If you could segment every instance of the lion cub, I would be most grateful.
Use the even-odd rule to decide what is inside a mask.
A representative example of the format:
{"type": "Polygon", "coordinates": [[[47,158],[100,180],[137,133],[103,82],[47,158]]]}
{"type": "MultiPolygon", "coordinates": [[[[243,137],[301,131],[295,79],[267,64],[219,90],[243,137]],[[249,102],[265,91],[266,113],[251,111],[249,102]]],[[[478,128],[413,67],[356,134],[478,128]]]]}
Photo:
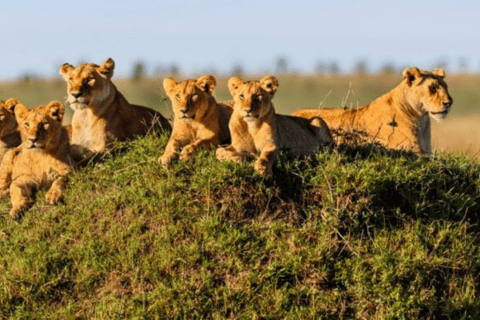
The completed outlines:
{"type": "Polygon", "coordinates": [[[166,92],[171,100],[174,114],[173,131],[171,136],[167,144],[164,154],[158,160],[162,165],[167,166],[175,159],[182,146],[184,146],[180,154],[180,159],[185,161],[190,159],[198,152],[199,148],[203,146],[210,149],[221,144],[226,144],[230,143],[230,136],[228,128],[228,123],[233,110],[232,106],[234,102],[223,102],[217,103],[212,94],[216,85],[216,81],[214,77],[210,75],[205,75],[196,80],[186,80],[180,83],[175,82],[173,79],[169,78],[164,79],[163,85],[166,92]]]}
{"type": "Polygon", "coordinates": [[[234,110],[229,125],[232,140],[232,144],[224,148],[218,148],[216,154],[218,159],[230,159],[240,163],[244,158],[260,154],[255,163],[255,170],[266,178],[271,177],[273,162],[280,149],[288,149],[293,153],[299,155],[308,155],[318,152],[322,146],[333,144],[333,140],[327,125],[321,118],[317,117],[309,120],[297,117],[276,114],[272,102],[273,97],[279,84],[277,79],[272,76],[267,76],[258,81],[251,81],[243,82],[239,77],[232,77],[228,82],[229,89],[234,99],[234,110]]]}
{"type": "Polygon", "coordinates": [[[0,100],[0,161],[8,150],[15,147],[19,146],[21,143],[21,139],[20,134],[14,112],[16,106],[20,104],[19,100],[14,98],[10,98],[4,102],[0,100]]]}
{"type": "Polygon", "coordinates": [[[74,112],[72,119],[71,137],[72,147],[72,155],[76,161],[83,159],[82,152],[85,148],[91,154],[100,153],[109,148],[114,140],[124,141],[139,135],[144,135],[154,128],[161,132],[172,130],[168,121],[157,111],[141,106],[130,104],[118,90],[111,80],[115,64],[110,57],[102,65],[90,64],[81,64],[76,67],[66,63],[61,66],[60,73],[67,83],[68,91],[68,101],[74,112]]]}
{"type": "Polygon", "coordinates": [[[14,219],[27,209],[32,203],[32,194],[37,189],[51,186],[46,195],[46,200],[53,205],[62,199],[67,180],[66,174],[72,171],[69,154],[70,148],[68,135],[66,130],[61,124],[64,113],[64,106],[60,102],[54,101],[45,106],[41,106],[29,111],[25,106],[18,104],[15,109],[15,115],[21,132],[22,144],[6,153],[2,161],[0,169],[0,194],[6,194],[10,191],[12,206],[10,214],[14,219]]]}
{"type": "Polygon", "coordinates": [[[409,151],[420,156],[424,155],[428,156],[432,155],[431,140],[431,130],[430,117],[438,122],[445,118],[449,112],[453,101],[448,92],[444,70],[436,69],[431,72],[421,71],[415,67],[404,69],[402,82],[392,90],[363,107],[344,110],[343,108],[309,108],[296,110],[293,115],[306,118],[316,117],[320,116],[326,121],[338,143],[344,143],[361,145],[371,143],[376,143],[387,148],[409,151]]]}

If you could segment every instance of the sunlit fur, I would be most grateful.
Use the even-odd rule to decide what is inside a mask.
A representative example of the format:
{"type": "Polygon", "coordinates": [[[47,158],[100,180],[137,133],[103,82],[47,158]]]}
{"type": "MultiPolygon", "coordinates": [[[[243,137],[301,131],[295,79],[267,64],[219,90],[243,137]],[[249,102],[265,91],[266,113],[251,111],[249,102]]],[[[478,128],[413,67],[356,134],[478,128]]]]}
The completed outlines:
{"type": "Polygon", "coordinates": [[[15,108],[15,113],[22,139],[22,145],[8,151],[3,158],[0,170],[0,194],[6,194],[10,191],[12,206],[10,215],[15,218],[30,207],[33,200],[33,192],[40,188],[50,188],[46,194],[46,200],[53,205],[62,199],[67,180],[66,174],[71,173],[70,146],[67,131],[61,124],[64,113],[64,106],[59,102],[55,101],[45,106],[41,106],[29,111],[25,106],[18,104],[15,108]]]}
{"type": "Polygon", "coordinates": [[[113,140],[123,141],[139,135],[146,135],[152,128],[162,132],[171,130],[170,124],[160,113],[148,108],[130,104],[117,89],[111,80],[115,63],[110,57],[102,65],[90,64],[81,64],[75,67],[67,63],[61,66],[60,73],[67,83],[68,91],[68,96],[67,100],[74,111],[71,130],[72,154],[76,160],[82,159],[82,149],[95,153],[99,153],[110,147],[113,140]]]}
{"type": "Polygon", "coordinates": [[[174,116],[173,131],[163,155],[159,160],[162,165],[167,166],[174,160],[182,147],[184,147],[180,154],[180,159],[185,161],[191,159],[198,151],[201,146],[209,149],[217,146],[221,144],[226,144],[230,143],[230,136],[228,128],[228,123],[233,110],[233,102],[231,101],[217,103],[212,94],[216,85],[216,81],[214,77],[210,75],[205,75],[196,80],[186,80],[179,83],[170,78],[166,78],[163,83],[165,91],[172,102],[174,116]]]}
{"type": "Polygon", "coordinates": [[[229,80],[228,87],[234,99],[234,110],[229,125],[232,140],[232,144],[224,148],[218,148],[216,154],[218,159],[229,159],[239,162],[248,157],[258,157],[255,163],[255,169],[266,178],[270,178],[272,174],[272,165],[280,149],[287,149],[298,155],[306,155],[318,152],[322,146],[333,144],[333,140],[327,125],[321,118],[307,119],[276,114],[272,102],[273,97],[278,87],[278,80],[272,76],[267,76],[258,81],[251,81],[243,82],[239,77],[234,77],[229,80]]]}
{"type": "Polygon", "coordinates": [[[410,151],[418,155],[431,155],[431,130],[430,117],[437,121],[444,119],[450,110],[453,101],[448,92],[447,84],[444,80],[445,72],[441,69],[436,69],[431,72],[421,71],[415,67],[403,70],[403,81],[391,91],[375,100],[368,105],[354,109],[328,108],[297,109],[292,115],[308,118],[320,116],[327,122],[337,143],[364,144],[371,143],[381,145],[388,148],[410,151]]]}
{"type": "Polygon", "coordinates": [[[21,142],[20,134],[14,112],[16,106],[20,104],[19,100],[14,98],[10,98],[4,102],[0,100],[0,162],[6,152],[10,149],[18,146],[21,142]]]}

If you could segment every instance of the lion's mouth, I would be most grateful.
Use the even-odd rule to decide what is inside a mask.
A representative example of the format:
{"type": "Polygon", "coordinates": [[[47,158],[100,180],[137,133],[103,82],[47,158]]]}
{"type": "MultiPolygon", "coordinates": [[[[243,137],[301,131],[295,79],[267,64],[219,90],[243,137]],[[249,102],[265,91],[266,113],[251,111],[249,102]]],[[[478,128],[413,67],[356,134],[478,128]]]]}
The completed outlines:
{"type": "Polygon", "coordinates": [[[41,143],[32,143],[26,148],[32,151],[37,151],[45,149],[45,144],[41,143]]]}
{"type": "Polygon", "coordinates": [[[181,119],[186,120],[194,120],[195,118],[195,114],[191,115],[186,115],[184,114],[181,118],[181,119]]]}

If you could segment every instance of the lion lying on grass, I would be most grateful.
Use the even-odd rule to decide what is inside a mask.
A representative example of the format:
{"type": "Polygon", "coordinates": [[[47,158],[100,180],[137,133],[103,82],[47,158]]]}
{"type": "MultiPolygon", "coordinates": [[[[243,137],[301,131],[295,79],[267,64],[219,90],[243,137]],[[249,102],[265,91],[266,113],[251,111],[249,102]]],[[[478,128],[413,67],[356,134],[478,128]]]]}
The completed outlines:
{"type": "Polygon", "coordinates": [[[67,180],[67,174],[72,171],[70,157],[70,146],[67,131],[62,125],[62,121],[64,113],[64,106],[60,102],[54,101],[45,106],[38,107],[30,111],[25,106],[18,104],[15,108],[15,113],[22,139],[22,144],[6,153],[2,161],[0,169],[0,194],[4,195],[10,192],[12,205],[10,215],[15,218],[28,209],[32,203],[33,193],[36,189],[51,187],[46,195],[46,200],[53,205],[62,199],[67,180]]]}
{"type": "Polygon", "coordinates": [[[20,104],[19,100],[14,98],[10,98],[4,102],[0,100],[0,161],[8,150],[18,146],[21,144],[21,139],[20,134],[14,112],[16,106],[20,104]]]}
{"type": "Polygon", "coordinates": [[[200,147],[212,148],[222,144],[226,144],[230,143],[230,136],[228,128],[228,123],[233,110],[231,102],[223,102],[217,103],[212,94],[216,85],[216,81],[214,77],[210,75],[205,75],[196,80],[186,80],[180,83],[176,83],[173,79],[169,78],[164,79],[163,85],[166,92],[171,100],[174,114],[173,131],[162,157],[158,160],[162,165],[168,166],[176,157],[183,145],[183,149],[180,154],[180,159],[185,161],[191,159],[198,151],[200,147]]]}
{"type": "Polygon", "coordinates": [[[287,149],[298,155],[308,155],[318,152],[322,146],[333,144],[333,140],[327,125],[321,118],[317,117],[310,119],[275,114],[272,100],[278,86],[278,80],[272,76],[267,76],[258,81],[251,81],[243,82],[239,77],[232,77],[228,82],[229,89],[234,99],[234,110],[229,125],[232,142],[228,147],[217,149],[216,155],[218,159],[230,159],[236,162],[240,162],[247,157],[259,156],[255,163],[255,170],[266,178],[272,177],[272,168],[274,160],[281,149],[287,149]]]}
{"type": "Polygon", "coordinates": [[[447,116],[453,101],[448,92],[446,82],[444,81],[445,73],[442,69],[436,69],[431,72],[421,71],[415,67],[403,70],[403,81],[391,91],[375,100],[368,105],[356,109],[324,108],[298,109],[292,115],[306,118],[321,117],[326,121],[338,143],[362,144],[376,143],[388,148],[410,151],[418,155],[432,155],[431,140],[431,130],[430,117],[439,122],[447,116]]]}
{"type": "Polygon", "coordinates": [[[171,131],[170,123],[160,113],[145,107],[130,104],[117,89],[111,80],[115,64],[110,57],[100,66],[93,64],[81,64],[76,67],[66,63],[61,66],[60,73],[67,82],[68,90],[68,101],[74,112],[72,119],[71,137],[72,147],[72,155],[76,161],[81,160],[84,148],[91,153],[99,153],[110,147],[113,140],[124,141],[139,135],[144,135],[154,128],[160,132],[171,131]]]}

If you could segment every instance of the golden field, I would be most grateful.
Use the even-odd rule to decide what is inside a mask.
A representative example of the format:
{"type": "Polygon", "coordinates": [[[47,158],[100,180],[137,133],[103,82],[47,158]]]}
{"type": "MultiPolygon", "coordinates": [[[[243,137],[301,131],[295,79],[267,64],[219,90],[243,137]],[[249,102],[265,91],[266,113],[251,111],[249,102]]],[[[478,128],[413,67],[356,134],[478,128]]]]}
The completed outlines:
{"type": "MultiPolygon", "coordinates": [[[[391,75],[346,75],[338,76],[289,74],[278,76],[280,85],[274,101],[277,112],[287,114],[298,108],[319,106],[324,107],[343,106],[354,107],[364,105],[393,88],[401,81],[401,73],[391,75]]],[[[480,75],[475,74],[447,75],[446,80],[449,86],[449,91],[454,100],[451,113],[441,124],[434,123],[432,129],[432,145],[435,150],[441,150],[449,152],[464,152],[473,158],[480,159],[480,89],[480,75]]],[[[0,99],[4,100],[11,97],[17,97],[30,108],[53,100],[65,101],[66,93],[66,85],[62,78],[44,80],[32,80],[0,83],[0,99]]],[[[114,82],[119,89],[131,103],[143,105],[159,110],[166,116],[171,116],[170,104],[163,91],[161,77],[144,79],[139,81],[132,81],[128,79],[117,79],[113,78],[114,82]]],[[[214,94],[218,100],[229,100],[230,96],[226,84],[229,76],[217,75],[217,87],[214,94]]],[[[245,75],[243,79],[258,79],[264,75],[245,75]]],[[[179,82],[187,77],[179,75],[174,77],[179,82]]],[[[72,114],[69,110],[66,119],[72,114]]]]}

